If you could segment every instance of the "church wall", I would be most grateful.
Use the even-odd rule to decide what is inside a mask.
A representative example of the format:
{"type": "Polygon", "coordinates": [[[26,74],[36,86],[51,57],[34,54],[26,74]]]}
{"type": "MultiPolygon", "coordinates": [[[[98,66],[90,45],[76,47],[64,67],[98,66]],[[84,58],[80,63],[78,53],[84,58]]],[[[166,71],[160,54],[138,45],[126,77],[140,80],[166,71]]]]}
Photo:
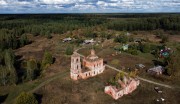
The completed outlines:
{"type": "Polygon", "coordinates": [[[136,80],[132,80],[129,85],[126,86],[126,87],[119,91],[117,92],[116,90],[118,89],[116,89],[111,86],[107,86],[105,87],[105,91],[104,92],[108,94],[113,97],[113,98],[117,100],[117,99],[122,97],[124,95],[131,93],[136,89],[139,84],[139,80],[135,81],[136,80]]]}

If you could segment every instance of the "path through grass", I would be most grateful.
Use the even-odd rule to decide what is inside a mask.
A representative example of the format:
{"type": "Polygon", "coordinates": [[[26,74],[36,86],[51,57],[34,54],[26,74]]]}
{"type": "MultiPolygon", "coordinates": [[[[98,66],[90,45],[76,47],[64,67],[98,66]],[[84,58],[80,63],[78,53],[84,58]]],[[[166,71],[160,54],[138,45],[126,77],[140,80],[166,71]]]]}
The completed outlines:
{"type": "Polygon", "coordinates": [[[63,78],[65,76],[69,73],[69,70],[67,70],[63,72],[60,72],[56,74],[53,76],[43,79],[38,80],[31,82],[26,83],[15,86],[11,89],[5,102],[3,103],[8,104],[12,104],[14,100],[20,93],[24,91],[27,92],[32,92],[32,93],[39,89],[40,88],[54,80],[59,78],[63,78]]]}

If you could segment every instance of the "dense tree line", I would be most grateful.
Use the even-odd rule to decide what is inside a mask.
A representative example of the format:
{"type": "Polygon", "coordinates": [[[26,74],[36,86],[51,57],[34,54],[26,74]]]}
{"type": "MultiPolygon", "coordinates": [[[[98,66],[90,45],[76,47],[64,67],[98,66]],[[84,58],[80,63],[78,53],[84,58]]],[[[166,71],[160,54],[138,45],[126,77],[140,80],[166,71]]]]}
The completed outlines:
{"type": "Polygon", "coordinates": [[[153,30],[160,29],[169,30],[173,30],[180,31],[180,16],[170,16],[170,17],[148,18],[138,18],[122,19],[117,19],[113,20],[107,24],[107,28],[110,29],[122,31],[125,30],[129,31],[146,30],[153,30]]]}
{"type": "MultiPolygon", "coordinates": [[[[49,31],[51,33],[59,33],[59,34],[63,33],[67,31],[71,31],[75,29],[79,29],[81,27],[86,27],[93,26],[104,23],[105,21],[105,19],[100,18],[96,18],[84,17],[84,18],[80,16],[78,17],[71,17],[67,16],[65,17],[62,15],[55,16],[51,15],[52,16],[44,15],[39,15],[41,16],[35,15],[31,15],[28,17],[21,17],[21,18],[15,15],[14,14],[13,19],[6,19],[9,17],[5,16],[3,19],[3,15],[0,19],[0,29],[7,29],[12,31],[13,35],[18,35],[18,36],[23,34],[24,33],[31,33],[35,35],[43,35],[47,32],[49,31]]],[[[9,18],[11,17],[10,15],[9,18]]]]}
{"type": "Polygon", "coordinates": [[[9,49],[10,48],[15,49],[19,47],[23,46],[29,43],[29,41],[27,37],[27,35],[23,34],[20,36],[15,35],[12,33],[13,32],[6,29],[1,29],[0,32],[0,50],[9,49]]]}

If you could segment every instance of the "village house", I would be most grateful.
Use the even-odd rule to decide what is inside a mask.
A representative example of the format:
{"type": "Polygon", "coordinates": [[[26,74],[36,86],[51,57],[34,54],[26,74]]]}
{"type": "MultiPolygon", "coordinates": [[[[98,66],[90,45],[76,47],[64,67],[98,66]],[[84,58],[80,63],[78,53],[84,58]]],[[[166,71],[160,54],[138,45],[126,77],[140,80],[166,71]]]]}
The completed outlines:
{"type": "Polygon", "coordinates": [[[134,66],[138,69],[144,69],[145,67],[145,65],[141,64],[137,64],[134,66]]]}
{"type": "Polygon", "coordinates": [[[148,69],[148,73],[158,75],[160,75],[165,71],[163,67],[161,66],[158,66],[148,69]]]}
{"type": "Polygon", "coordinates": [[[68,42],[72,40],[72,38],[68,37],[70,38],[65,38],[64,37],[63,42],[68,42]]]}
{"type": "Polygon", "coordinates": [[[99,56],[96,56],[95,52],[92,48],[91,53],[89,56],[85,57],[81,60],[80,55],[78,53],[74,52],[74,53],[71,57],[71,63],[70,76],[73,80],[84,79],[88,78],[89,77],[93,77],[99,74],[103,73],[103,72],[105,68],[104,64],[103,63],[103,59],[98,57],[99,56]]]}
{"type": "Polygon", "coordinates": [[[116,86],[111,86],[113,85],[107,86],[105,87],[104,91],[105,93],[110,95],[111,96],[116,100],[120,98],[124,95],[130,94],[131,93],[136,89],[139,84],[140,83],[138,79],[129,77],[127,78],[125,75],[122,80],[120,79],[118,80],[119,88],[116,86]]]}
{"type": "Polygon", "coordinates": [[[171,48],[169,48],[165,47],[165,48],[160,50],[160,56],[161,58],[165,58],[169,57],[171,53],[172,53],[171,48]]]}
{"type": "Polygon", "coordinates": [[[90,44],[95,43],[94,39],[89,39],[91,40],[84,40],[84,44],[90,44]]]}

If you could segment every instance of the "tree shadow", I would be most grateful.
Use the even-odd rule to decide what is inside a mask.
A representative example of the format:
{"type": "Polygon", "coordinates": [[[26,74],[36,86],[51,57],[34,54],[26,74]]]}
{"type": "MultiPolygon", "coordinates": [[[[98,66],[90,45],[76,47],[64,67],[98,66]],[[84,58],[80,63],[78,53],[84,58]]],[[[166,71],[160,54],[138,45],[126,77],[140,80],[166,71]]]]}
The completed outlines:
{"type": "Polygon", "coordinates": [[[154,66],[156,66],[161,65],[159,66],[164,66],[166,65],[162,62],[157,60],[152,60],[154,64],[154,66]]]}
{"type": "Polygon", "coordinates": [[[55,63],[56,59],[57,58],[53,57],[53,63],[55,63]]]}
{"type": "Polygon", "coordinates": [[[6,95],[1,95],[0,98],[0,104],[1,104],[5,101],[8,96],[8,94],[4,94],[6,95]]]}
{"type": "Polygon", "coordinates": [[[24,60],[23,60],[21,55],[17,55],[15,58],[16,61],[15,62],[14,66],[16,70],[18,78],[18,82],[16,83],[21,83],[22,82],[25,71],[25,69],[21,67],[21,65],[24,60]]]}
{"type": "Polygon", "coordinates": [[[107,64],[107,61],[103,61],[104,64],[107,64]]]}
{"type": "Polygon", "coordinates": [[[42,99],[43,95],[41,94],[34,93],[36,100],[37,98],[38,104],[41,104],[42,103],[42,99]]]}

